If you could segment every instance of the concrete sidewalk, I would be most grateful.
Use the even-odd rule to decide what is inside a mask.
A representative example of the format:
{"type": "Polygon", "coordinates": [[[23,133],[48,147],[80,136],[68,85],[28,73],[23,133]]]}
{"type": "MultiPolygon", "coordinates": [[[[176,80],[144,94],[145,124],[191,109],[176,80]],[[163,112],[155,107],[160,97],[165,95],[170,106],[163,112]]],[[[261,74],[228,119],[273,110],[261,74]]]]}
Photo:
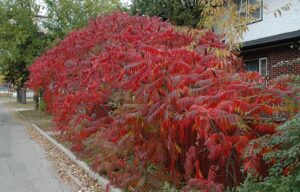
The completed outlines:
{"type": "Polygon", "coordinates": [[[72,191],[72,187],[64,185],[52,169],[46,158],[45,151],[38,144],[31,140],[26,130],[26,127],[14,119],[5,106],[0,101],[0,192],[67,192],[72,191]]]}

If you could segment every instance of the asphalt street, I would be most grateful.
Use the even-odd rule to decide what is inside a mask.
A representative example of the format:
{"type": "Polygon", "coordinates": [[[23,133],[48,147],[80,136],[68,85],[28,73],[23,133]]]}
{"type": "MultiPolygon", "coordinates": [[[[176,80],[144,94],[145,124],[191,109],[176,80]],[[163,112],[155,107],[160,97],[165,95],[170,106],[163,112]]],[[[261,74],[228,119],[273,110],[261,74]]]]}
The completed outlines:
{"type": "Polygon", "coordinates": [[[32,140],[30,138],[26,131],[26,127],[19,122],[13,117],[5,106],[0,102],[0,192],[67,192],[71,191],[69,186],[64,185],[51,167],[50,162],[47,161],[45,153],[42,147],[32,140]]]}

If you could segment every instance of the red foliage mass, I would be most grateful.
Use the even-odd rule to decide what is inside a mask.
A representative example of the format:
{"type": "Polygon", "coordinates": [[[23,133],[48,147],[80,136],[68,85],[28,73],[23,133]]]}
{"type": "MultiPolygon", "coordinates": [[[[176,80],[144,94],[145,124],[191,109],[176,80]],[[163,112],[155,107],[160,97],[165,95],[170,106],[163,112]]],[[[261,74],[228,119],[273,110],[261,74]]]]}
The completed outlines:
{"type": "Polygon", "coordinates": [[[156,18],[138,17],[120,13],[99,17],[90,23],[87,27],[69,34],[61,43],[38,58],[30,68],[31,73],[29,85],[36,90],[43,88],[48,110],[55,115],[55,121],[59,130],[66,132],[74,145],[74,149],[82,149],[87,138],[97,135],[99,151],[109,148],[106,157],[97,158],[97,163],[109,171],[108,175],[125,185],[132,185],[134,179],[138,180],[141,176],[128,180],[129,176],[138,175],[134,168],[118,163],[120,159],[127,158],[130,154],[134,154],[134,164],[146,166],[150,162],[167,167],[174,176],[179,172],[185,174],[189,182],[186,188],[197,187],[205,190],[214,189],[218,191],[222,190],[221,184],[228,186],[236,185],[244,179],[240,171],[242,163],[250,164],[246,160],[242,160],[243,151],[250,140],[267,133],[273,133],[277,124],[266,121],[265,116],[280,111],[278,107],[290,92],[259,85],[264,82],[257,73],[246,73],[236,71],[241,67],[233,54],[223,57],[217,57],[216,50],[227,51],[226,46],[211,32],[198,31],[194,33],[183,32],[156,18]],[[118,176],[126,179],[121,181],[118,176]],[[125,170],[120,174],[120,168],[125,170]],[[105,164],[108,160],[112,164],[105,164]],[[112,157],[111,153],[118,154],[112,157]]]}

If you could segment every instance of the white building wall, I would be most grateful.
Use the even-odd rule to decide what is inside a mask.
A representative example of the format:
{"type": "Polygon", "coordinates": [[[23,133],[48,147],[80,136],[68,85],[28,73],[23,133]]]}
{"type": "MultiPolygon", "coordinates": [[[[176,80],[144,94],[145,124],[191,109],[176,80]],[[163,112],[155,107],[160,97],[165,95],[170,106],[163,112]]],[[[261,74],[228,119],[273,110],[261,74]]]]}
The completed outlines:
{"type": "MultiPolygon", "coordinates": [[[[27,90],[26,92],[26,96],[27,98],[31,98],[34,97],[34,92],[30,90],[27,90]]],[[[16,92],[12,92],[12,97],[15,98],[17,97],[17,93],[16,92]]]]}
{"type": "Polygon", "coordinates": [[[263,12],[263,17],[262,21],[259,21],[248,25],[248,31],[244,34],[243,38],[243,42],[259,39],[266,37],[272,36],[289,32],[300,30],[300,0],[263,0],[264,7],[263,12]],[[274,12],[282,7],[290,2],[290,10],[286,11],[281,11],[281,16],[275,17],[274,12]]]}

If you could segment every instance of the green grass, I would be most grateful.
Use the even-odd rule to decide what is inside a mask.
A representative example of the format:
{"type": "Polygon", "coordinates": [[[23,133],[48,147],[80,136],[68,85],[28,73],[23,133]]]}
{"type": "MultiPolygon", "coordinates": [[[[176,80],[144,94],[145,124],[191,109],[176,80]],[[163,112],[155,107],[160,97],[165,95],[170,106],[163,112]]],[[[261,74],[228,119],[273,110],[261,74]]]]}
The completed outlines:
{"type": "Polygon", "coordinates": [[[18,112],[23,115],[26,119],[28,121],[31,123],[35,123],[37,125],[42,129],[45,131],[52,131],[53,128],[52,117],[51,115],[43,111],[37,110],[34,109],[35,105],[36,104],[32,101],[28,101],[27,104],[23,104],[13,101],[15,102],[8,102],[7,105],[15,110],[22,109],[22,110],[18,112]]]}
{"type": "Polygon", "coordinates": [[[11,97],[7,94],[1,94],[0,92],[0,99],[10,99],[11,97]]]}
{"type": "Polygon", "coordinates": [[[14,102],[9,102],[9,105],[12,107],[18,109],[16,108],[29,109],[34,109],[34,102],[32,101],[28,101],[27,104],[23,104],[13,101],[14,102]]]}
{"type": "Polygon", "coordinates": [[[45,131],[52,131],[53,129],[52,116],[43,111],[35,110],[27,110],[23,111],[20,111],[20,112],[26,119],[28,121],[32,123],[34,123],[38,126],[45,131]]]}
{"type": "Polygon", "coordinates": [[[0,102],[3,102],[1,103],[6,102],[8,102],[16,100],[10,97],[11,96],[6,96],[0,95],[0,102]]]}
{"type": "MultiPolygon", "coordinates": [[[[7,102],[6,105],[16,110],[21,109],[23,110],[19,111],[18,112],[24,116],[27,122],[36,124],[36,125],[44,131],[53,131],[53,121],[52,123],[53,116],[49,114],[44,111],[34,109],[34,102],[28,102],[28,104],[23,104],[15,102],[7,102]]],[[[72,146],[72,144],[68,141],[64,139],[61,135],[53,135],[50,137],[52,137],[67,148],[71,150],[72,146]]],[[[92,159],[92,157],[88,155],[84,154],[77,153],[76,155],[78,155],[79,159],[83,160],[84,161],[89,165],[91,165],[92,159]]]]}

